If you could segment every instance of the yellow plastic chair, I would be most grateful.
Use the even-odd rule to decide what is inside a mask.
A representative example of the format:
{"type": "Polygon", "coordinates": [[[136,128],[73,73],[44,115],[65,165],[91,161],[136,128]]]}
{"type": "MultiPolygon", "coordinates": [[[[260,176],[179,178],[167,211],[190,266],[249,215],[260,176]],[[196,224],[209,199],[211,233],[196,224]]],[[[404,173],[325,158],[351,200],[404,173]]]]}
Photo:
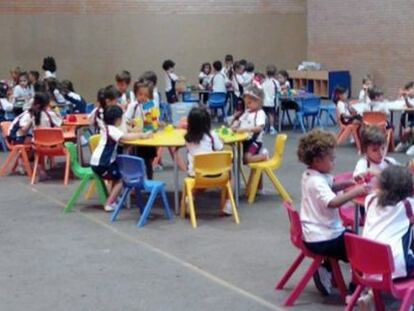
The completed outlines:
{"type": "Polygon", "coordinates": [[[183,192],[182,196],[180,216],[184,219],[186,212],[186,198],[188,198],[189,211],[190,215],[190,221],[194,229],[197,225],[196,216],[193,199],[193,189],[221,188],[221,192],[220,209],[223,210],[227,196],[231,203],[234,221],[239,225],[239,217],[232,192],[232,188],[230,178],[230,174],[232,167],[232,153],[224,150],[219,152],[212,152],[199,154],[194,157],[194,167],[195,177],[188,177],[184,179],[183,192]]]}
{"type": "Polygon", "coordinates": [[[282,185],[281,183],[272,170],[278,169],[281,165],[285,144],[287,138],[287,134],[278,134],[275,139],[275,147],[273,156],[268,160],[260,162],[252,163],[247,164],[251,170],[246,190],[246,194],[248,198],[248,203],[251,204],[253,203],[257,192],[260,179],[263,172],[267,175],[273,184],[275,188],[282,198],[284,200],[288,201],[292,201],[289,195],[282,185]]]}
{"type": "MultiPolygon", "coordinates": [[[[96,134],[89,137],[89,149],[91,153],[92,154],[96,148],[99,142],[100,138],[100,134],[96,134]]],[[[85,200],[89,200],[92,196],[95,191],[95,187],[96,187],[95,181],[92,180],[89,184],[88,188],[84,195],[85,199],[85,200]]]]}

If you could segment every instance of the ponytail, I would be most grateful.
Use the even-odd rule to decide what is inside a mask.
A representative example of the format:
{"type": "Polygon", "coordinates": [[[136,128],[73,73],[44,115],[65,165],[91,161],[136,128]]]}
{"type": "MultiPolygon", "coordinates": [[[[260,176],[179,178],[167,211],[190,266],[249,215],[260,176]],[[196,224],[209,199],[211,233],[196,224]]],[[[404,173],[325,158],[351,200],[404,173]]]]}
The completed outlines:
{"type": "Polygon", "coordinates": [[[41,122],[41,114],[45,109],[49,105],[50,99],[49,95],[46,93],[35,93],[33,102],[32,106],[29,111],[30,113],[34,118],[34,122],[36,126],[39,126],[41,122]]]}

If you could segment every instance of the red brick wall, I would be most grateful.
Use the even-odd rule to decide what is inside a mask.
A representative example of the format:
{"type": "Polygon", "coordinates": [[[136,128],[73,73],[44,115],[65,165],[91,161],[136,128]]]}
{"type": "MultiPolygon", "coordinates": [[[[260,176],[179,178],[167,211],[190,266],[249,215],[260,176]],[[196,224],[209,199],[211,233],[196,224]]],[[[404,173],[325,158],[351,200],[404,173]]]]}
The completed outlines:
{"type": "Polygon", "coordinates": [[[398,88],[410,80],[414,80],[414,0],[307,0],[307,11],[308,59],[320,62],[325,68],[334,69],[349,69],[352,75],[354,95],[360,87],[362,77],[368,73],[373,74],[376,84],[384,88],[385,94],[388,98],[395,98],[398,88]]]}

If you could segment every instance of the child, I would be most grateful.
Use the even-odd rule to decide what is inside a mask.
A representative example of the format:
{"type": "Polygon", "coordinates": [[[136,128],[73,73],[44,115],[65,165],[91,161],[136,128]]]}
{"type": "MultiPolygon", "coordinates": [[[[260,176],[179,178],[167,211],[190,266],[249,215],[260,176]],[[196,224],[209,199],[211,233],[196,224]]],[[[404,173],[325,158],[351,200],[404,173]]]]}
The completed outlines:
{"type": "Polygon", "coordinates": [[[354,178],[359,178],[364,176],[368,172],[374,175],[378,175],[381,171],[387,167],[392,164],[398,164],[394,159],[390,157],[386,157],[386,152],[387,148],[385,135],[383,131],[378,127],[374,125],[370,125],[363,129],[361,133],[361,141],[362,151],[364,155],[357,163],[353,173],[354,178]]]}
{"type": "Polygon", "coordinates": [[[11,112],[13,109],[13,105],[8,99],[8,90],[9,88],[6,82],[0,82],[0,122],[5,121],[6,119],[6,112],[11,112]]]}
{"type": "Polygon", "coordinates": [[[217,92],[226,93],[227,89],[226,85],[228,81],[226,77],[222,72],[222,65],[221,61],[216,60],[213,64],[213,74],[211,78],[210,84],[210,88],[213,92],[217,92]]]}
{"type": "MultiPolygon", "coordinates": [[[[105,88],[102,88],[98,90],[97,95],[97,104],[96,106],[88,116],[88,119],[89,123],[93,128],[93,132],[95,133],[99,133],[104,126],[104,122],[103,119],[104,115],[104,110],[106,106],[105,97],[105,88]]],[[[114,98],[116,99],[118,94],[117,91],[115,96],[114,94],[114,98]]]]}
{"type": "Polygon", "coordinates": [[[268,153],[266,149],[261,150],[263,142],[263,131],[266,121],[266,115],[262,108],[262,104],[264,97],[263,90],[253,84],[245,90],[244,99],[246,106],[246,110],[239,119],[234,120],[232,124],[232,129],[237,132],[244,132],[248,133],[248,140],[243,143],[243,150],[244,154],[243,158],[245,163],[257,162],[266,160],[268,157],[268,153]]]}
{"type": "Polygon", "coordinates": [[[233,56],[229,54],[228,53],[225,57],[224,62],[224,66],[222,70],[222,73],[230,80],[232,79],[233,63],[233,56]]]}
{"type": "Polygon", "coordinates": [[[243,83],[245,88],[246,87],[250,86],[253,82],[254,77],[255,75],[254,71],[255,69],[255,65],[251,62],[247,62],[245,67],[245,71],[243,74],[244,83],[243,83]]]}
{"type": "Polygon", "coordinates": [[[28,76],[26,72],[24,72],[20,74],[19,79],[19,84],[14,87],[13,92],[13,99],[14,111],[15,115],[18,115],[29,108],[28,106],[31,98],[32,98],[33,94],[28,84],[29,83],[28,78],[28,76]]]}
{"type": "Polygon", "coordinates": [[[208,90],[211,77],[211,64],[209,63],[203,63],[201,67],[200,72],[198,77],[199,81],[199,89],[204,90],[208,90]]]}
{"type": "Polygon", "coordinates": [[[72,82],[68,80],[64,80],[61,84],[62,88],[62,94],[67,102],[72,104],[73,108],[73,112],[78,113],[85,113],[86,105],[87,103],[85,99],[80,95],[75,92],[72,82]]]}
{"type": "MultiPolygon", "coordinates": [[[[302,176],[301,185],[301,204],[300,217],[302,226],[304,243],[307,248],[314,253],[323,256],[336,258],[342,260],[347,261],[347,256],[345,248],[344,237],[345,229],[342,223],[339,215],[338,208],[355,197],[366,193],[367,185],[359,185],[351,190],[344,193],[337,194],[335,193],[356,184],[352,180],[345,182],[334,184],[332,176],[330,174],[334,168],[336,140],[334,134],[318,129],[314,129],[302,136],[299,141],[297,153],[300,162],[304,163],[307,167],[302,176]]],[[[329,295],[331,288],[330,279],[330,274],[324,266],[321,266],[315,274],[314,277],[316,287],[325,295],[329,295]]]]}
{"type": "Polygon", "coordinates": [[[143,83],[144,82],[148,82],[153,90],[153,100],[155,108],[160,109],[160,94],[157,87],[157,76],[155,72],[153,71],[147,71],[140,77],[139,82],[143,83]]]}
{"type": "Polygon", "coordinates": [[[123,112],[119,106],[114,105],[106,108],[104,112],[104,121],[105,125],[102,130],[99,142],[91,157],[90,165],[93,171],[102,178],[112,180],[114,183],[104,207],[104,210],[108,212],[113,211],[115,206],[115,201],[122,188],[121,176],[116,161],[118,143],[141,138],[147,138],[151,136],[151,133],[126,133],[117,128],[121,125],[123,112]]]}
{"type": "Polygon", "coordinates": [[[174,73],[175,63],[171,60],[167,60],[163,63],[162,67],[165,72],[165,84],[166,98],[168,103],[174,103],[178,101],[178,99],[176,89],[176,84],[179,80],[180,81],[184,79],[179,77],[174,73]]]}
{"type": "Polygon", "coordinates": [[[29,70],[28,78],[30,87],[33,94],[35,93],[34,89],[34,85],[39,81],[40,75],[38,71],[32,70],[30,72],[29,70]]]}
{"type": "Polygon", "coordinates": [[[280,70],[278,74],[278,79],[280,87],[280,93],[283,95],[290,95],[290,90],[291,86],[290,85],[288,72],[285,70],[280,70]]]}
{"type": "Polygon", "coordinates": [[[20,75],[22,72],[21,68],[18,66],[16,67],[11,69],[10,72],[9,89],[13,90],[12,89],[19,84],[19,79],[20,75]]]}
{"type": "Polygon", "coordinates": [[[347,102],[348,92],[345,88],[341,86],[337,86],[334,90],[333,101],[335,103],[338,114],[340,118],[342,124],[348,125],[351,124],[355,124],[360,125],[362,121],[362,116],[358,114],[356,110],[347,102]]]}
{"type": "Polygon", "coordinates": [[[60,82],[55,78],[49,78],[44,80],[46,84],[47,89],[49,92],[50,97],[53,102],[53,106],[57,105],[62,111],[66,111],[68,107],[67,106],[67,102],[65,98],[62,93],[62,86],[60,82]]]}
{"type": "Polygon", "coordinates": [[[276,79],[276,75],[277,71],[276,67],[273,65],[267,65],[266,72],[267,76],[262,85],[264,93],[263,110],[264,110],[269,121],[269,132],[272,136],[276,134],[276,130],[274,126],[275,124],[275,113],[279,107],[276,106],[277,102],[276,95],[278,91],[279,87],[279,83],[276,79]]]}
{"type": "Polygon", "coordinates": [[[378,87],[377,86],[373,86],[368,89],[368,96],[370,100],[369,104],[366,110],[370,111],[374,111],[383,112],[387,114],[389,113],[387,105],[384,102],[384,94],[382,90],[378,87]]]}
{"type": "Polygon", "coordinates": [[[235,109],[238,113],[239,116],[244,110],[243,94],[244,92],[244,78],[243,80],[244,66],[238,61],[234,62],[233,71],[232,87],[234,91],[233,104],[235,109]]]}
{"type": "Polygon", "coordinates": [[[116,86],[117,89],[120,94],[120,96],[118,100],[118,103],[123,110],[125,111],[130,103],[134,102],[135,101],[134,94],[133,92],[128,90],[129,86],[131,82],[131,75],[129,71],[123,70],[123,71],[115,76],[116,86]]]}
{"type": "Polygon", "coordinates": [[[56,74],[57,68],[56,63],[54,58],[49,56],[44,58],[43,61],[42,69],[44,70],[44,79],[55,78],[56,78],[56,74]]]}
{"type": "MultiPolygon", "coordinates": [[[[405,112],[401,114],[400,125],[400,133],[401,141],[394,150],[397,152],[404,152],[406,151],[408,155],[414,155],[414,148],[413,146],[409,148],[409,140],[413,141],[412,140],[414,136],[414,113],[410,112],[405,112]]],[[[400,92],[401,95],[405,102],[405,105],[409,108],[414,108],[414,81],[410,81],[412,82],[408,82],[400,92]]]]}
{"type": "Polygon", "coordinates": [[[369,75],[367,75],[363,78],[362,83],[362,88],[359,94],[359,101],[365,103],[369,104],[370,103],[370,99],[368,93],[368,89],[372,87],[373,85],[373,81],[371,76],[369,75]]]}

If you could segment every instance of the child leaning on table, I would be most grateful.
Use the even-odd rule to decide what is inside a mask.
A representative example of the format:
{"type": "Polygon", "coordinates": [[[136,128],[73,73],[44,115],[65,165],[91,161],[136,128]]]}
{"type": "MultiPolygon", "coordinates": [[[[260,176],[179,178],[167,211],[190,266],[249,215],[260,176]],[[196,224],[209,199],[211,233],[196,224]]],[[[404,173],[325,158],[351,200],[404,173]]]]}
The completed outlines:
{"type": "MultiPolygon", "coordinates": [[[[334,134],[318,129],[314,129],[301,137],[298,144],[297,155],[300,162],[304,163],[307,167],[302,176],[301,185],[301,205],[300,216],[302,227],[304,244],[312,252],[323,256],[336,258],[342,260],[347,261],[347,256],[345,248],[344,239],[345,228],[342,223],[339,215],[338,208],[347,202],[358,196],[366,193],[369,188],[365,185],[357,185],[348,192],[338,194],[336,193],[356,184],[353,180],[334,184],[332,175],[330,175],[334,168],[336,140],[334,134]]],[[[330,275],[325,266],[321,266],[314,276],[315,283],[318,289],[325,295],[330,293],[331,286],[330,281],[330,275]]]]}
{"type": "Polygon", "coordinates": [[[123,142],[140,138],[148,138],[152,136],[152,133],[125,133],[117,128],[121,125],[123,113],[122,109],[116,105],[108,106],[104,111],[104,125],[102,129],[99,142],[91,157],[91,161],[90,162],[92,170],[98,175],[104,179],[110,180],[114,183],[104,207],[105,211],[113,211],[115,206],[116,199],[122,189],[121,177],[117,163],[116,164],[117,149],[119,142],[123,142]]]}
{"type": "MultiPolygon", "coordinates": [[[[414,112],[410,111],[409,112],[405,112],[401,114],[400,125],[401,141],[394,150],[397,152],[405,152],[409,155],[414,155],[414,146],[410,146],[414,141],[414,112]]],[[[404,87],[404,88],[400,90],[400,94],[404,101],[407,108],[414,108],[414,81],[409,81],[404,87]]]]}

